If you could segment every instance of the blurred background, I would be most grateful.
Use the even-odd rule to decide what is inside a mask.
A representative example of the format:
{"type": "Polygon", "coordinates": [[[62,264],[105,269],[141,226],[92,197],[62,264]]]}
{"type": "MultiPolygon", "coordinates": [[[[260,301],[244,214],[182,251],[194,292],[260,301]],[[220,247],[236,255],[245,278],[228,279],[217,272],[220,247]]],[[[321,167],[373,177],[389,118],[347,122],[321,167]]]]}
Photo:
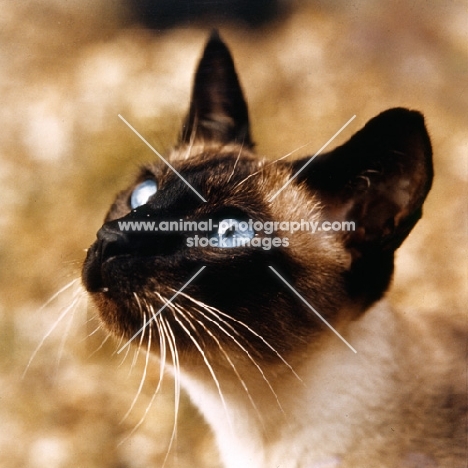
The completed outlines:
{"type": "MultiPolygon", "coordinates": [[[[126,468],[161,467],[166,454],[174,423],[173,384],[169,377],[148,411],[158,377],[158,363],[150,362],[147,380],[130,414],[122,421],[139,389],[144,357],[116,355],[117,344],[99,329],[95,314],[77,288],[81,262],[115,193],[125,186],[140,163],[152,159],[152,154],[116,115],[120,113],[162,153],[173,144],[188,106],[192,75],[210,29],[217,27],[231,48],[250,107],[253,134],[260,154],[276,158],[307,144],[296,156],[315,153],[354,113],[357,117],[332,145],[341,143],[373,116],[389,107],[404,106],[424,112],[434,146],[436,179],[422,219],[398,253],[396,274],[389,300],[411,313],[465,314],[467,301],[468,67],[468,3],[464,1],[372,1],[216,0],[212,1],[178,0],[23,0],[18,2],[0,0],[0,183],[2,208],[0,212],[0,467],[56,468],[67,467],[126,468]]],[[[186,398],[182,397],[177,436],[165,467],[219,467],[208,429],[186,398]]]]}

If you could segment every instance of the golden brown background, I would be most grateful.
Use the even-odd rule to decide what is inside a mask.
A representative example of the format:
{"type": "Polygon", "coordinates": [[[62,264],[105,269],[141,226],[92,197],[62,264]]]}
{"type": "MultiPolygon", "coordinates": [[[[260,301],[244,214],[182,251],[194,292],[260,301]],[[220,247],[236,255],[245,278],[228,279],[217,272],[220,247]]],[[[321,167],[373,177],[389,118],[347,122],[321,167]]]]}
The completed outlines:
{"type": "MultiPolygon", "coordinates": [[[[388,107],[403,106],[423,111],[434,145],[436,178],[423,218],[399,252],[391,301],[411,313],[439,311],[444,314],[465,313],[467,301],[468,63],[468,1],[278,1],[278,15],[255,27],[217,12],[199,17],[173,17],[169,27],[149,30],[135,17],[136,0],[67,1],[49,0],[0,1],[0,299],[0,467],[57,468],[65,467],[108,468],[161,467],[173,425],[173,385],[169,377],[140,427],[131,434],[149,404],[157,381],[157,363],[151,363],[151,373],[129,418],[121,422],[139,388],[143,358],[115,356],[116,343],[109,339],[100,347],[105,335],[97,327],[94,310],[88,310],[84,298],[77,309],[68,313],[49,336],[48,331],[73,299],[70,288],[41,309],[41,305],[79,274],[80,264],[116,191],[122,189],[139,163],[154,157],[117,116],[119,112],[162,152],[174,142],[187,107],[192,75],[210,28],[218,26],[233,52],[250,108],[254,135],[259,153],[276,158],[309,143],[298,155],[313,154],[355,113],[356,119],[333,144],[341,143],[373,116],[388,107]],[[34,350],[47,334],[43,345],[22,377],[34,350]]],[[[166,467],[218,467],[208,430],[187,400],[183,398],[179,418],[177,440],[166,467]]]]}

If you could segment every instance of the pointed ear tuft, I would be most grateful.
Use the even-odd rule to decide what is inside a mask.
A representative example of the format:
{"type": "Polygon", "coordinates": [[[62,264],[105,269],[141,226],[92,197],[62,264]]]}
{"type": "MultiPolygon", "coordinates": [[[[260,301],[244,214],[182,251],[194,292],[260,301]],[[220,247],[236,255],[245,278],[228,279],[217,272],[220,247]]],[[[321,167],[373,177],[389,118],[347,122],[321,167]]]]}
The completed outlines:
{"type": "Polygon", "coordinates": [[[236,142],[247,147],[253,147],[250,135],[248,111],[230,52],[220,37],[218,31],[214,30],[211,35],[205,47],[204,53],[198,66],[195,76],[190,108],[183,127],[180,140],[183,144],[196,141],[213,142],[224,144],[236,142]]]}

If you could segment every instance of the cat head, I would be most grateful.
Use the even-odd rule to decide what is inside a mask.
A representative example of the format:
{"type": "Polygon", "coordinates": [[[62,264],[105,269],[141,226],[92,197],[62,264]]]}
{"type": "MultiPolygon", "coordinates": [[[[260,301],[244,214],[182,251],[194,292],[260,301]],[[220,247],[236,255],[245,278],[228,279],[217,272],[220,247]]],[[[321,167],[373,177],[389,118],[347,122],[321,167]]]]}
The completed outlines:
{"type": "Polygon", "coordinates": [[[87,254],[82,273],[83,282],[108,329],[118,336],[146,341],[152,336],[156,353],[159,342],[155,337],[168,333],[174,337],[186,360],[200,354],[198,347],[222,360],[220,344],[241,355],[241,343],[264,359],[275,358],[276,351],[287,354],[329,332],[312,312],[310,305],[335,327],[357,317],[385,293],[392,275],[394,253],[421,216],[423,203],[432,182],[431,144],[421,114],[400,107],[386,111],[371,120],[346,143],[326,154],[292,161],[274,161],[256,156],[250,133],[248,110],[229,51],[217,33],[212,33],[195,75],[191,104],[177,144],[166,158],[142,168],[132,185],[118,195],[87,254]]]}

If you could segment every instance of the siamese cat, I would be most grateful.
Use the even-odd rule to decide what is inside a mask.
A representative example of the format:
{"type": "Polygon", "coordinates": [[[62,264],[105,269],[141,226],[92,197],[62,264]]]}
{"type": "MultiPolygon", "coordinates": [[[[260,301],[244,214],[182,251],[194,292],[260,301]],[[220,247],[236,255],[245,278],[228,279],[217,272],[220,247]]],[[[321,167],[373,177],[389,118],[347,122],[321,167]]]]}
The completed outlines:
{"type": "Polygon", "coordinates": [[[290,161],[257,157],[249,126],[248,110],[230,52],[216,31],[208,41],[196,72],[190,106],[177,144],[164,160],[143,166],[130,187],[118,194],[87,254],[82,273],[83,283],[109,332],[127,342],[145,343],[171,370],[214,430],[223,466],[230,468],[381,468],[466,467],[466,390],[465,367],[466,333],[448,322],[420,320],[395,312],[382,299],[391,281],[395,252],[420,218],[433,177],[431,145],[422,114],[402,108],[389,109],[372,119],[347,142],[326,154],[290,161]],[[141,221],[157,228],[138,230],[141,221]],[[345,225],[354,229],[334,229],[345,225]],[[192,229],[174,229],[186,225],[192,229]]]}

